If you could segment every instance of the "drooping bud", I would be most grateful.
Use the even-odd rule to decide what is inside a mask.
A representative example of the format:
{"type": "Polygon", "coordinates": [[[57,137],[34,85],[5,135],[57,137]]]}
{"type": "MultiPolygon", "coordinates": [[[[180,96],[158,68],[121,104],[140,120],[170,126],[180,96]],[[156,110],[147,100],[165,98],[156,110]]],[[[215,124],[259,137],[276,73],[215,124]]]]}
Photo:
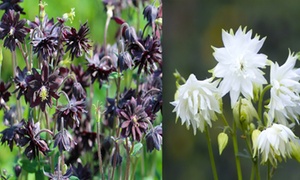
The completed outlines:
{"type": "Polygon", "coordinates": [[[300,162],[300,142],[298,141],[296,142],[290,142],[292,150],[292,153],[291,154],[293,158],[299,162],[300,162]]]}
{"type": "Polygon", "coordinates": [[[228,135],[226,133],[222,132],[218,135],[218,139],[217,137],[218,141],[219,150],[219,154],[220,156],[227,145],[228,141],[228,135]]]}
{"type": "Polygon", "coordinates": [[[255,156],[257,147],[257,142],[256,144],[258,136],[260,135],[261,131],[257,129],[256,129],[254,130],[253,130],[251,138],[252,138],[252,141],[254,152],[253,156],[255,156]]]}

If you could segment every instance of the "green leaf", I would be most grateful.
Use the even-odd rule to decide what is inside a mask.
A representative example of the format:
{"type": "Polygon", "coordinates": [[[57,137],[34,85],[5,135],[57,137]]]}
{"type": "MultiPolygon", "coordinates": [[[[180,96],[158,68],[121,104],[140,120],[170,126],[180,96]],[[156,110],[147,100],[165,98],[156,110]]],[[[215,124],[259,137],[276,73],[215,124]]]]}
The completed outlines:
{"type": "Polygon", "coordinates": [[[25,159],[21,159],[20,163],[23,170],[27,171],[29,173],[36,173],[38,170],[38,162],[35,160],[29,161],[31,160],[25,159]]]}
{"type": "Polygon", "coordinates": [[[75,176],[72,176],[68,179],[73,180],[79,180],[79,178],[75,176]]]}
{"type": "Polygon", "coordinates": [[[42,180],[44,180],[45,176],[42,170],[39,170],[35,172],[35,179],[42,180]]]}
{"type": "Polygon", "coordinates": [[[134,147],[133,152],[132,150],[131,156],[136,156],[138,153],[139,155],[139,153],[141,150],[143,146],[144,145],[140,142],[134,145],[134,147]]]}

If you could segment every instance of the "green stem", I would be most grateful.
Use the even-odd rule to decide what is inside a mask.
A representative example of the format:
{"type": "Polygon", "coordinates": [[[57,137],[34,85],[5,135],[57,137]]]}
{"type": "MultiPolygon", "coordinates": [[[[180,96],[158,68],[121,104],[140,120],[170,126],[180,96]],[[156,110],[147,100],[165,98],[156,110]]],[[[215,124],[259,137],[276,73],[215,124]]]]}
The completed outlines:
{"type": "Polygon", "coordinates": [[[128,138],[126,138],[126,150],[127,154],[126,165],[125,180],[128,180],[129,178],[130,164],[130,158],[131,160],[130,155],[130,149],[129,145],[128,138]]]}
{"type": "Polygon", "coordinates": [[[233,127],[232,134],[233,144],[235,159],[237,172],[238,180],[242,180],[242,173],[240,161],[238,154],[238,150],[239,152],[238,147],[237,137],[236,130],[236,124],[234,120],[233,122],[233,127]]]}
{"type": "Polygon", "coordinates": [[[206,130],[205,128],[207,142],[208,146],[209,155],[211,164],[211,166],[213,174],[214,180],[218,180],[217,170],[216,167],[214,158],[213,151],[212,147],[211,140],[207,124],[205,126],[206,130]]]}
{"type": "Polygon", "coordinates": [[[267,179],[270,180],[271,180],[271,166],[269,161],[268,160],[267,167],[267,179]]]}
{"type": "Polygon", "coordinates": [[[259,100],[258,107],[259,122],[262,124],[263,115],[262,111],[263,113],[263,100],[265,93],[273,86],[271,85],[267,85],[263,90],[261,93],[259,100]]]}

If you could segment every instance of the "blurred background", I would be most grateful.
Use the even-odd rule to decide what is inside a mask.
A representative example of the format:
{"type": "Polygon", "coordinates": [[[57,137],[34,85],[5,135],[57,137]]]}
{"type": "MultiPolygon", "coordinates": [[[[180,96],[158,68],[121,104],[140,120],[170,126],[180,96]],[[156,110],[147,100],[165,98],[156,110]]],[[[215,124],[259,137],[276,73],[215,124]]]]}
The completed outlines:
{"type": "MultiPolygon", "coordinates": [[[[250,0],[245,1],[233,0],[225,0],[221,1],[213,0],[191,0],[187,1],[179,0],[164,0],[163,52],[164,64],[164,75],[163,82],[164,94],[163,121],[164,132],[163,157],[164,179],[180,180],[183,179],[213,179],[208,153],[205,135],[198,132],[194,137],[192,129],[187,130],[185,125],[181,126],[180,118],[175,125],[175,113],[172,113],[173,108],[169,102],[173,101],[176,88],[173,74],[176,68],[186,80],[190,74],[194,73],[198,79],[202,80],[211,76],[207,71],[211,69],[217,64],[212,55],[213,51],[211,46],[219,47],[223,46],[221,35],[222,29],[227,30],[232,28],[234,32],[241,26],[243,27],[247,26],[247,30],[253,29],[253,36],[257,33],[261,38],[267,37],[265,42],[260,52],[266,54],[270,60],[277,61],[280,65],[285,61],[288,56],[288,48],[293,52],[300,52],[300,2],[289,0],[250,0]]],[[[221,156],[219,156],[217,143],[217,134],[221,132],[222,123],[214,122],[213,126],[210,130],[212,135],[212,140],[219,179],[226,180],[237,179],[231,138],[229,138],[228,145],[221,156]]],[[[279,164],[273,179],[282,179],[286,178],[292,180],[300,179],[300,164],[291,158],[286,161],[279,164]]],[[[251,171],[251,159],[241,158],[243,177],[249,180],[251,171]]],[[[266,179],[266,169],[261,167],[261,178],[266,179]]],[[[227,95],[224,102],[224,108],[229,107],[227,95]]],[[[243,141],[239,143],[241,153],[245,145],[243,141]]],[[[295,135],[300,136],[299,126],[295,135]]],[[[270,75],[266,74],[267,79],[270,75]]],[[[228,111],[229,116],[232,113],[228,111]]],[[[265,70],[269,71],[269,67],[265,70]]]]}

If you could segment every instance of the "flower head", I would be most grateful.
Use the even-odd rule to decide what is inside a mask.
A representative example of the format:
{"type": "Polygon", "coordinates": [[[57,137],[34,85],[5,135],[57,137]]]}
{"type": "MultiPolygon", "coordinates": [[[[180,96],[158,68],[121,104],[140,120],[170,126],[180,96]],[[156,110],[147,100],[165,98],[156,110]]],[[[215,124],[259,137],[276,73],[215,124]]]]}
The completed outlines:
{"type": "Polygon", "coordinates": [[[277,160],[281,160],[282,156],[285,160],[286,158],[287,157],[291,158],[292,149],[290,141],[291,142],[296,143],[296,138],[297,138],[291,130],[287,127],[283,125],[274,123],[273,125],[262,131],[254,142],[254,157],[258,151],[262,156],[262,163],[264,163],[268,161],[269,160],[272,165],[276,167],[277,163],[277,160]]]}
{"type": "Polygon", "coordinates": [[[218,83],[217,81],[213,82],[209,79],[201,81],[197,80],[194,74],[191,74],[185,84],[181,85],[177,91],[177,96],[175,97],[175,101],[171,102],[172,105],[175,106],[173,112],[176,112],[177,116],[181,118],[182,124],[186,123],[187,129],[191,124],[196,135],[196,129],[199,128],[202,133],[204,130],[204,124],[206,123],[212,126],[211,120],[216,120],[217,118],[215,113],[221,113],[219,102],[219,98],[220,99],[218,90],[216,87],[218,83]]]}
{"type": "Polygon", "coordinates": [[[24,41],[25,37],[29,30],[25,27],[24,26],[26,22],[26,20],[19,20],[20,16],[20,14],[15,12],[14,10],[9,10],[9,12],[4,14],[2,20],[0,24],[0,39],[4,39],[5,37],[4,43],[4,47],[6,47],[10,49],[10,51],[14,51],[15,50],[17,41],[21,42],[22,44],[24,41]]]}
{"type": "Polygon", "coordinates": [[[218,62],[218,63],[212,71],[214,76],[218,78],[222,78],[219,88],[220,89],[222,97],[230,91],[231,105],[233,107],[241,93],[245,98],[249,99],[253,97],[254,86],[261,85],[267,83],[266,79],[264,78],[263,73],[259,68],[265,68],[267,60],[267,56],[263,54],[258,53],[264,42],[265,38],[259,40],[259,36],[256,35],[253,39],[251,39],[252,31],[245,32],[246,29],[242,30],[241,26],[234,35],[231,29],[230,32],[222,31],[222,39],[225,46],[221,48],[217,48],[213,47],[214,51],[213,55],[218,62]]]}
{"type": "Polygon", "coordinates": [[[24,153],[30,160],[33,159],[39,155],[39,152],[42,152],[45,156],[49,149],[49,148],[45,140],[40,139],[40,135],[39,137],[40,131],[40,122],[34,123],[32,119],[29,119],[28,121],[20,131],[19,134],[20,137],[19,144],[22,147],[28,144],[28,145],[25,150],[24,153]]]}
{"type": "Polygon", "coordinates": [[[159,150],[161,149],[162,141],[162,133],[163,135],[162,130],[163,132],[162,127],[163,126],[159,125],[149,131],[146,136],[145,138],[146,138],[147,151],[150,152],[151,152],[155,149],[159,150]]]}
{"type": "Polygon", "coordinates": [[[82,51],[83,51],[87,52],[90,47],[92,47],[88,44],[88,40],[86,36],[87,36],[89,32],[89,28],[88,27],[86,22],[85,24],[81,25],[77,33],[75,28],[71,28],[71,30],[70,31],[66,31],[63,33],[64,37],[65,38],[67,43],[66,42],[67,49],[66,47],[66,52],[70,51],[70,52],[72,59],[73,60],[75,56],[78,57],[82,56],[82,51]]]}
{"type": "Polygon", "coordinates": [[[52,97],[56,98],[57,100],[59,96],[56,92],[62,83],[63,82],[63,78],[62,77],[58,75],[60,71],[56,71],[50,74],[50,68],[47,62],[43,60],[43,66],[40,75],[37,70],[33,68],[32,70],[33,74],[28,76],[27,78],[28,88],[26,95],[25,95],[27,99],[30,103],[30,107],[40,106],[42,111],[45,111],[46,105],[46,104],[51,107],[53,102],[52,101],[52,97]]]}
{"type": "Polygon", "coordinates": [[[119,110],[118,112],[121,122],[120,126],[122,130],[121,129],[121,134],[123,137],[127,137],[132,136],[133,140],[140,141],[142,137],[143,133],[145,133],[148,127],[148,124],[147,119],[149,118],[146,113],[143,106],[137,103],[136,99],[132,97],[130,101],[127,102],[124,106],[124,108],[119,110]]]}
{"type": "Polygon", "coordinates": [[[286,119],[295,120],[299,123],[296,116],[300,115],[300,94],[299,96],[300,90],[300,82],[299,84],[300,76],[300,68],[294,68],[297,60],[298,56],[290,53],[286,61],[283,65],[279,67],[278,63],[272,63],[271,65],[270,82],[272,86],[271,91],[271,97],[270,102],[267,107],[270,109],[268,113],[271,120],[272,121],[275,119],[277,122],[285,125],[289,124],[286,119]]]}
{"type": "Polygon", "coordinates": [[[17,12],[21,12],[19,13],[24,14],[26,13],[24,12],[22,7],[20,7],[18,3],[23,2],[23,0],[2,0],[2,3],[0,5],[0,10],[5,10],[5,13],[8,13],[9,10],[13,10],[17,12]]]}

